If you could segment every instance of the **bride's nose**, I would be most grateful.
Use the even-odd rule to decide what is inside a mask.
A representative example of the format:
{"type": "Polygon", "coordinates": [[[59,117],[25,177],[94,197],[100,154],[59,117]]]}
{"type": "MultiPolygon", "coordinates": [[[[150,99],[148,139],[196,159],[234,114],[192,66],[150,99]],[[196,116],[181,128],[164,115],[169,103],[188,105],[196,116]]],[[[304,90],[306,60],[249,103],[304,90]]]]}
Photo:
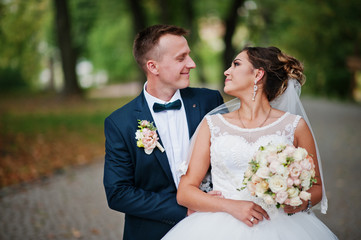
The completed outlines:
{"type": "Polygon", "coordinates": [[[224,75],[227,76],[231,73],[229,73],[230,68],[228,68],[225,72],[224,70],[224,75]]]}

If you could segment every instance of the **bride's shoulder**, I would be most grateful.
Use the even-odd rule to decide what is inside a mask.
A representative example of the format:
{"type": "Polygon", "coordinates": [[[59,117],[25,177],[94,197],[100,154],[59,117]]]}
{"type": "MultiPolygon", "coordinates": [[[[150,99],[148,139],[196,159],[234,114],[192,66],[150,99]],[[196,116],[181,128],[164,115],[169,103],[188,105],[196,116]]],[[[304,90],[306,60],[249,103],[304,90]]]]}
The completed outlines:
{"type": "Polygon", "coordinates": [[[279,110],[275,108],[272,109],[273,113],[274,114],[272,114],[274,118],[279,118],[283,116],[285,116],[283,115],[287,113],[281,110],[279,110]]]}

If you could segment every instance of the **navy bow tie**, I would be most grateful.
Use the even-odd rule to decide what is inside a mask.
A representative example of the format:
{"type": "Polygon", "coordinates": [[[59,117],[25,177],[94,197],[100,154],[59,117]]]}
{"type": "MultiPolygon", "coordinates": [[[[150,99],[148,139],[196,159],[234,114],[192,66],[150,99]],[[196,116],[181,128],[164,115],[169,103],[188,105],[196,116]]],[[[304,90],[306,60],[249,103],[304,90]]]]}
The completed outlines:
{"type": "Polygon", "coordinates": [[[176,100],[176,101],[164,104],[154,103],[153,108],[154,112],[159,112],[167,110],[179,110],[181,108],[182,104],[180,100],[176,100]]]}

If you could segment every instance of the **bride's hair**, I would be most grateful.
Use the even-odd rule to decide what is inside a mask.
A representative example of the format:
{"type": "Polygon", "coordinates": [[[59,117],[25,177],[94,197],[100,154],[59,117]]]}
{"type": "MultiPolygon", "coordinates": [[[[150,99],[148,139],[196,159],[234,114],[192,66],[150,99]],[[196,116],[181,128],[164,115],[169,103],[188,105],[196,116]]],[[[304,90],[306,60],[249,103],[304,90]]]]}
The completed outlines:
{"type": "Polygon", "coordinates": [[[284,54],[281,50],[276,47],[245,47],[241,52],[245,51],[247,53],[249,60],[254,67],[258,69],[263,69],[265,72],[264,85],[263,89],[269,101],[271,101],[281,94],[286,90],[288,83],[288,79],[294,79],[298,81],[302,86],[305,81],[305,77],[303,73],[303,67],[302,63],[293,57],[284,54]]]}

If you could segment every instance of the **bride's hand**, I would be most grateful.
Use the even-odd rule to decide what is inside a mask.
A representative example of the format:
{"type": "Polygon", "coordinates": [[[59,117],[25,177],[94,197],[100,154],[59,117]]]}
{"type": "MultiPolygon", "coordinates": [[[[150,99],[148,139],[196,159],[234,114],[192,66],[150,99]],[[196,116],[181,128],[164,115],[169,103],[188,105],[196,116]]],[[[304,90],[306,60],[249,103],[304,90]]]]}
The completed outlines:
{"type": "Polygon", "coordinates": [[[235,201],[231,201],[229,210],[227,212],[247,225],[251,227],[256,224],[257,224],[265,218],[268,220],[270,219],[268,214],[267,213],[262,207],[255,203],[251,201],[244,201],[239,200],[235,201]]]}

